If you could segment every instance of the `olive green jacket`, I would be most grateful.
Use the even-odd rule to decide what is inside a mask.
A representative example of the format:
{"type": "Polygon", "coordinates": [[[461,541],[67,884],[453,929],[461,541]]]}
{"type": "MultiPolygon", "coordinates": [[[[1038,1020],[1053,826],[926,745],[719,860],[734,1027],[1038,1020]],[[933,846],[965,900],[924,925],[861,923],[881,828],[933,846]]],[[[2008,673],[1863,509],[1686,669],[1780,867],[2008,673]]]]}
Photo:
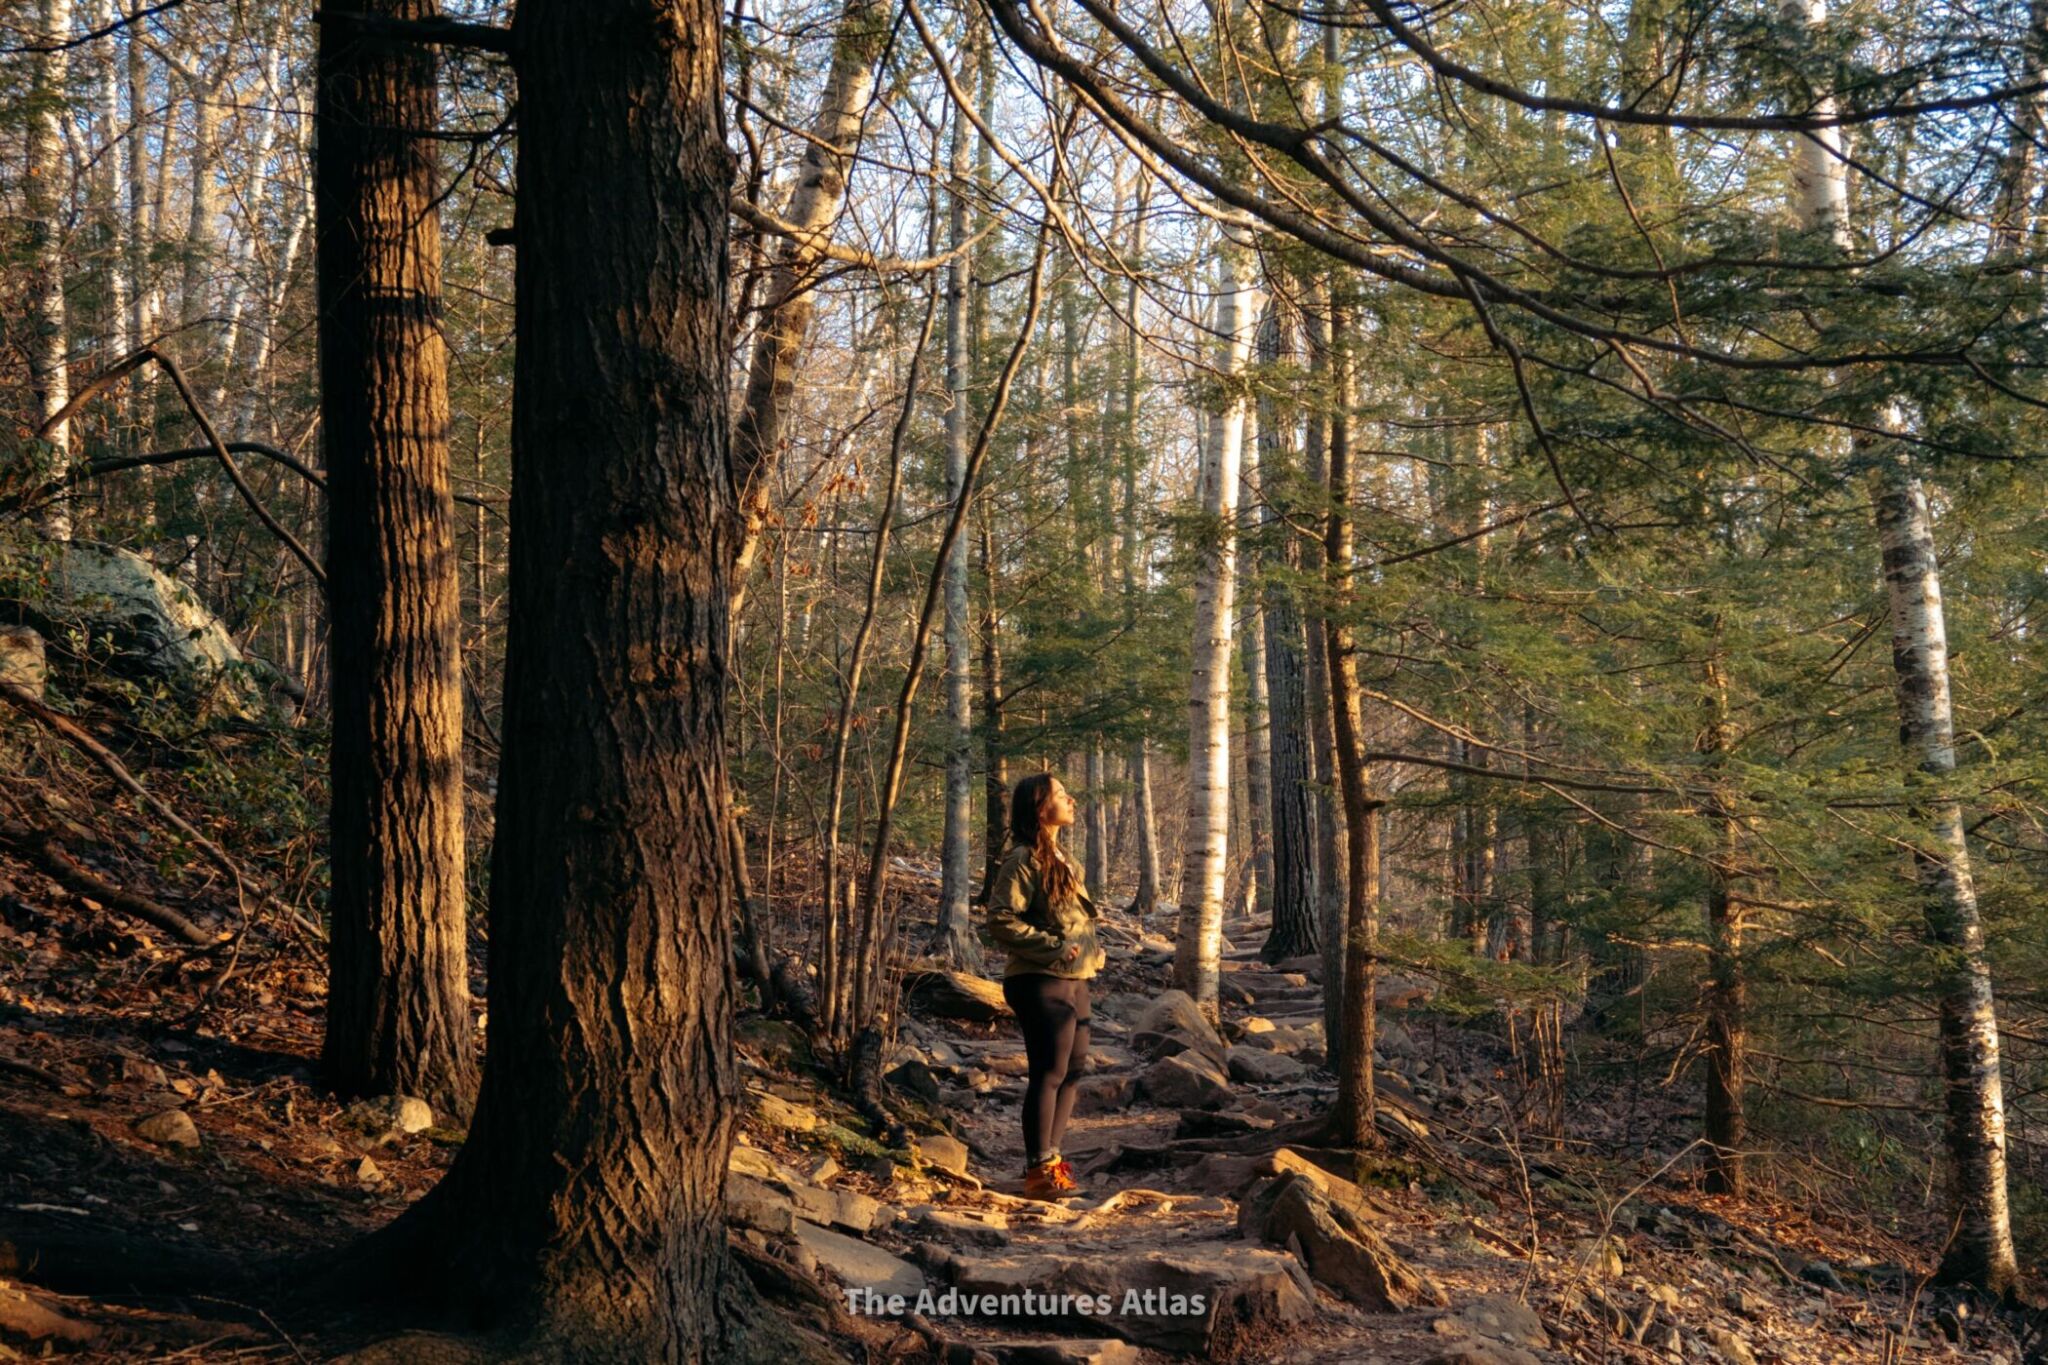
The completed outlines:
{"type": "Polygon", "coordinates": [[[1003,976],[1039,973],[1070,979],[1092,979],[1107,960],[1095,934],[1096,907],[1071,860],[1060,854],[1075,873],[1076,893],[1057,906],[1048,903],[1031,847],[1013,847],[1000,864],[989,893],[989,929],[992,938],[1009,953],[1003,976]],[[1078,945],[1081,951],[1073,961],[1060,960],[1071,945],[1078,945]]]}

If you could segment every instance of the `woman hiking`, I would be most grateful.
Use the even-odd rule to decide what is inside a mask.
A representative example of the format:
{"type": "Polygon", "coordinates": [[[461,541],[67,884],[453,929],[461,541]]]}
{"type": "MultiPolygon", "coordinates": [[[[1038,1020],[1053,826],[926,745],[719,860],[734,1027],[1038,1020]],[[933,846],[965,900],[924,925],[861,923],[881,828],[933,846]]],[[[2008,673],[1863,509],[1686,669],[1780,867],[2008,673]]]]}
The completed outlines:
{"type": "Polygon", "coordinates": [[[1060,1156],[1059,1143],[1073,1110],[1079,1080],[1087,1065],[1091,1012],[1088,982],[1107,960],[1095,933],[1096,908],[1079,871],[1059,847],[1059,831],[1075,822],[1075,801],[1053,774],[1039,773],[1019,781],[1011,795],[1010,847],[989,888],[990,935],[1008,954],[1003,983],[1005,997],[1022,1030],[1029,1065],[1022,1114],[1026,1159],[1025,1196],[1053,1200],[1080,1193],[1069,1164],[1060,1156]]]}

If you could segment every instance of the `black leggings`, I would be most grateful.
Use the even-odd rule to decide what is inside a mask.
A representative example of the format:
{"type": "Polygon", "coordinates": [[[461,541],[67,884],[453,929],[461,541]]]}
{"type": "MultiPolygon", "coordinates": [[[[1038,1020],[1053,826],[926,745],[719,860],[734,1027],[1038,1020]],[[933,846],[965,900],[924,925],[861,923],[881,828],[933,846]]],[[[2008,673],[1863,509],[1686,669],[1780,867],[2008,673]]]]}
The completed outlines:
{"type": "Polygon", "coordinates": [[[1087,981],[1034,973],[1006,977],[1003,994],[1021,1026],[1027,1053],[1028,1073],[1022,1116],[1027,1162],[1034,1163],[1056,1150],[1073,1111],[1079,1080],[1086,1071],[1092,1013],[1087,981]]]}

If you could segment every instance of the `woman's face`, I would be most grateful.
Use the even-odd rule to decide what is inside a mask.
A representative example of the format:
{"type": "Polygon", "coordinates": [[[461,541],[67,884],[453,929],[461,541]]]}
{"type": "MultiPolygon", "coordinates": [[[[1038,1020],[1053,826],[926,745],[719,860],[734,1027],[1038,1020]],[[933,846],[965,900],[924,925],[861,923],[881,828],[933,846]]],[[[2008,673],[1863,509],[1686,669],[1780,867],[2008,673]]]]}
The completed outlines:
{"type": "Polygon", "coordinates": [[[1042,817],[1046,823],[1056,827],[1072,826],[1076,818],[1076,804],[1071,795],[1056,778],[1052,783],[1048,800],[1042,817]]]}

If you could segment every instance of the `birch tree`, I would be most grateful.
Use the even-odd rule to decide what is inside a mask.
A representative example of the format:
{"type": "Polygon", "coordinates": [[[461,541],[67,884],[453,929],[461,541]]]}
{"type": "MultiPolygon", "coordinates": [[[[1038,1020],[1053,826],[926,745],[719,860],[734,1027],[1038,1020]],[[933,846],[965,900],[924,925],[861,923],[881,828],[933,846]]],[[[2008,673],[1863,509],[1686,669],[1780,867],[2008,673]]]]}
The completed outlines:
{"type": "Polygon", "coordinates": [[[1189,691],[1189,789],[1174,980],[1209,1014],[1217,1012],[1230,813],[1230,681],[1236,558],[1235,521],[1247,404],[1242,383],[1256,322],[1256,295],[1242,245],[1226,236],[1217,253],[1215,382],[1221,391],[1212,409],[1201,462],[1201,503],[1205,541],[1198,549],[1189,691]]]}

